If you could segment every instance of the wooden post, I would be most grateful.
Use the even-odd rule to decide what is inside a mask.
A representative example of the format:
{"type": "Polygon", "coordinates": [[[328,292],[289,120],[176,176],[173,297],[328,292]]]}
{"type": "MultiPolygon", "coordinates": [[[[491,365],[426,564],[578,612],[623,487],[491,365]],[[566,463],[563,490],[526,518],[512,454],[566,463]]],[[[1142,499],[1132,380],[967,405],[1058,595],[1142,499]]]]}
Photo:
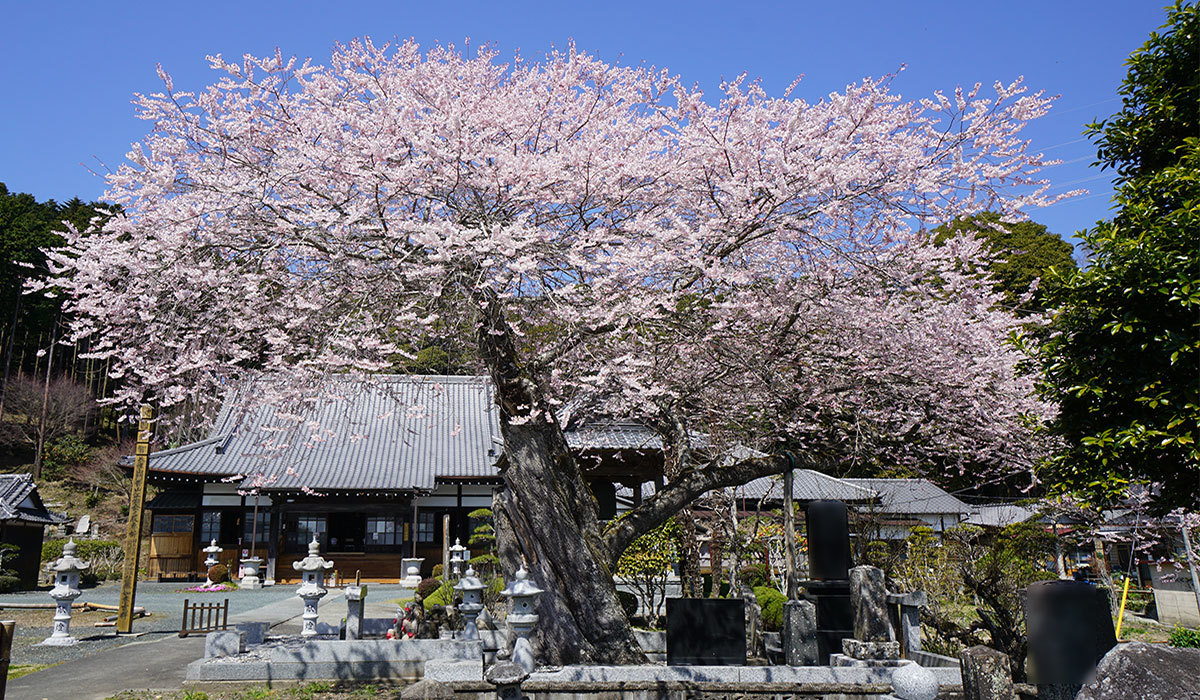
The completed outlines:
{"type": "Polygon", "coordinates": [[[140,553],[140,541],[142,529],[150,443],[152,431],[153,410],[148,406],[142,406],[138,428],[134,467],[131,488],[131,497],[124,544],[125,556],[116,630],[118,634],[127,634],[132,632],[133,611],[135,603],[136,583],[140,553]]]}
{"type": "Polygon", "coordinates": [[[15,631],[15,621],[11,620],[0,621],[0,700],[4,699],[6,692],[6,684],[9,671],[11,651],[12,644],[15,631]]]}
{"type": "Polygon", "coordinates": [[[443,539],[442,556],[443,572],[442,577],[443,581],[448,581],[450,573],[449,559],[450,553],[450,527],[451,517],[448,513],[443,516],[443,539]]]}
{"type": "Polygon", "coordinates": [[[796,548],[794,518],[793,484],[794,472],[792,455],[786,454],[790,466],[783,476],[783,483],[785,554],[785,580],[787,597],[789,601],[797,600],[796,561],[796,548]]]}

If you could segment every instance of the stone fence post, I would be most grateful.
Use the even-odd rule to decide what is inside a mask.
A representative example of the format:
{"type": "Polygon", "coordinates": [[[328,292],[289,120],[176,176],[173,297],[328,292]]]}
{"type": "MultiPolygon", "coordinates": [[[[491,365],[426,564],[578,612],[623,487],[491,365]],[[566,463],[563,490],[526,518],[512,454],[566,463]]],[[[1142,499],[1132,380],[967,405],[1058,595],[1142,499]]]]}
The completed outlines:
{"type": "Polygon", "coordinates": [[[887,598],[889,605],[889,614],[904,656],[908,658],[909,652],[922,650],[922,645],[920,621],[920,607],[926,604],[926,594],[923,590],[907,593],[888,593],[887,598]]]}
{"type": "Polygon", "coordinates": [[[1015,700],[1016,696],[1012,678],[1009,657],[1002,652],[982,645],[976,645],[964,650],[959,653],[964,694],[964,700],[1015,700]]]}

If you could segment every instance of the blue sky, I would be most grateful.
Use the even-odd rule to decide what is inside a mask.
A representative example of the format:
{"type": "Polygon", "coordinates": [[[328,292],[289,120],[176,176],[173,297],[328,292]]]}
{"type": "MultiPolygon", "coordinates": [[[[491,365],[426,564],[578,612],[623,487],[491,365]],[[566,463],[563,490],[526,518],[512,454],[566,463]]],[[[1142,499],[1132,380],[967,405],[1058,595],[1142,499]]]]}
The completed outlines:
{"type": "Polygon", "coordinates": [[[1092,194],[1028,214],[1065,237],[1109,215],[1110,178],[1091,165],[1096,149],[1082,136],[1083,124],[1119,109],[1116,91],[1125,74],[1124,61],[1165,19],[1162,0],[887,2],[868,0],[814,3],[710,2],[395,2],[7,3],[0,33],[0,182],[41,199],[101,198],[103,165],[116,168],[131,145],[146,133],[149,124],[134,118],[131,94],[161,89],[154,66],[159,63],[172,75],[177,89],[198,89],[216,80],[204,58],[208,54],[274,53],[274,48],[324,64],[334,43],[369,34],[375,40],[413,37],[423,44],[492,42],[507,56],[518,49],[528,57],[573,38],[578,46],[606,59],[663,66],[712,92],[720,79],[744,72],[762,79],[770,93],[779,94],[799,73],[805,76],[796,94],[812,101],[862,77],[883,75],[907,64],[894,88],[908,98],[924,97],[934,90],[1025,76],[1028,86],[1062,96],[1052,113],[1026,131],[1034,147],[1067,162],[1048,173],[1059,191],[1084,186],[1092,194]]]}

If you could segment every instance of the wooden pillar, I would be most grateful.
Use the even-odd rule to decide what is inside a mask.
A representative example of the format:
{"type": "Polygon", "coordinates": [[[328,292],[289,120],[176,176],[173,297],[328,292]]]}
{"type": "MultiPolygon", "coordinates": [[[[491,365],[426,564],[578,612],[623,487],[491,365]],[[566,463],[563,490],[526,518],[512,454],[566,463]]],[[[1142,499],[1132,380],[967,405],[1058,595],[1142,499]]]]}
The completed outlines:
{"type": "Polygon", "coordinates": [[[124,544],[125,556],[116,630],[119,634],[132,632],[133,611],[135,603],[136,588],[145,497],[145,492],[152,427],[153,410],[148,406],[142,406],[138,428],[134,467],[131,488],[131,497],[124,544]]]}

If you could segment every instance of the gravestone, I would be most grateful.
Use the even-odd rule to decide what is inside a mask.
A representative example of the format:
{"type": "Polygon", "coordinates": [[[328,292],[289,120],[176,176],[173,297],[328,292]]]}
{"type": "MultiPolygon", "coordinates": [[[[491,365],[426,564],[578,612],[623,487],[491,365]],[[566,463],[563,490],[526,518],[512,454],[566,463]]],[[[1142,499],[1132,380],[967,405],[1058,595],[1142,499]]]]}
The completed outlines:
{"type": "Polygon", "coordinates": [[[1015,700],[1015,691],[1011,673],[1009,657],[1002,652],[982,645],[976,645],[959,652],[964,694],[964,700],[1015,700]]]}
{"type": "Polygon", "coordinates": [[[84,514],[78,521],[74,529],[74,535],[79,536],[86,536],[89,534],[91,526],[90,519],[90,515],[84,514]]]}
{"type": "Polygon", "coordinates": [[[834,500],[817,500],[809,503],[806,512],[806,530],[808,542],[810,575],[816,581],[841,581],[848,580],[851,563],[851,550],[850,546],[847,508],[843,502],[834,500]]]}
{"type": "Polygon", "coordinates": [[[854,635],[856,640],[868,642],[889,642],[892,636],[889,621],[886,590],[883,571],[875,566],[857,566],[850,571],[850,588],[851,604],[854,615],[854,635]]]}
{"type": "Polygon", "coordinates": [[[697,599],[669,598],[666,602],[666,623],[667,665],[744,665],[746,661],[746,636],[745,603],[739,599],[697,599]]]}
{"type": "Polygon", "coordinates": [[[1057,580],[1032,583],[1026,590],[1026,619],[1029,653],[1035,669],[1040,700],[1073,700],[1083,683],[1094,670],[1101,659],[1116,643],[1112,619],[1106,591],[1086,582],[1057,580]]]}
{"type": "Polygon", "coordinates": [[[784,608],[782,640],[784,660],[790,666],[808,666],[817,664],[819,656],[817,637],[816,605],[812,602],[805,600],[785,601],[784,608]]]}

